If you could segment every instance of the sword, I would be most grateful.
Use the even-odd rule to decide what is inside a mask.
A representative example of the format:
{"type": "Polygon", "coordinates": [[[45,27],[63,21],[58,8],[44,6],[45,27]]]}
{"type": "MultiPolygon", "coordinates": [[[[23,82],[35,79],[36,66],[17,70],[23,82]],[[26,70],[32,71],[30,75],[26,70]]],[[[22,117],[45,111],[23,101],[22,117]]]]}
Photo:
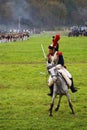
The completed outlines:
{"type": "Polygon", "coordinates": [[[47,60],[47,56],[46,55],[42,44],[41,43],[41,48],[45,59],[47,60]]]}

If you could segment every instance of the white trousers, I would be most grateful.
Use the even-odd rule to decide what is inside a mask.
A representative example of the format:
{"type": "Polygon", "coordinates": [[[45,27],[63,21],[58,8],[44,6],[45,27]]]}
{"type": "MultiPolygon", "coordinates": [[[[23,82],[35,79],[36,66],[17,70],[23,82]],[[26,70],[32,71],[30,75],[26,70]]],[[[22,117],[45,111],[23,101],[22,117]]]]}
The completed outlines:
{"type": "Polygon", "coordinates": [[[52,77],[50,75],[48,81],[48,86],[51,87],[52,86],[54,82],[52,77]]]}

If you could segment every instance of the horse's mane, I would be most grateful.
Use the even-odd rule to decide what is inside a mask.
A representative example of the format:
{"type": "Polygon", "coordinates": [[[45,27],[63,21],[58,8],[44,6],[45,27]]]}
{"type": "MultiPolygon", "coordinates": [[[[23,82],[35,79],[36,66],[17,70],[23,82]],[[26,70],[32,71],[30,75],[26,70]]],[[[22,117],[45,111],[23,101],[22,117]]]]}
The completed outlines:
{"type": "Polygon", "coordinates": [[[66,93],[68,90],[68,86],[66,82],[61,73],[58,72],[56,77],[57,79],[55,83],[54,82],[54,86],[57,90],[57,93],[60,94],[61,93],[62,94],[66,94],[66,93]]]}

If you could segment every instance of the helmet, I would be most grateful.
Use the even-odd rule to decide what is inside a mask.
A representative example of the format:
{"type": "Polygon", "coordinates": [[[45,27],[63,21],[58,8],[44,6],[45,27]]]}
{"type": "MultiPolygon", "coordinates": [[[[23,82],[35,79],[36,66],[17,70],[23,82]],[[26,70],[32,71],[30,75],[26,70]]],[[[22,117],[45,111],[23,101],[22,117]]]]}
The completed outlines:
{"type": "Polygon", "coordinates": [[[49,49],[53,50],[55,48],[51,45],[49,45],[48,48],[49,49]]]}

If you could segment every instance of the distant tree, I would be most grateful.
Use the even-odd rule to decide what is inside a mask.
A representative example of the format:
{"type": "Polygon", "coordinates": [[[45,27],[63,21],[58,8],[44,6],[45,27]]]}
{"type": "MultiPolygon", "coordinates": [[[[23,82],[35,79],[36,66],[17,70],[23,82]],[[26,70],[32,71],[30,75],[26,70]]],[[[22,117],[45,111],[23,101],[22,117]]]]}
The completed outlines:
{"type": "Polygon", "coordinates": [[[3,20],[4,21],[7,23],[7,21],[13,20],[14,24],[16,21],[16,24],[20,15],[21,17],[22,24],[26,24],[35,27],[48,27],[54,28],[61,25],[68,25],[77,24],[79,25],[83,23],[87,22],[87,0],[12,0],[0,0],[0,24],[3,20]]]}
{"type": "MultiPolygon", "coordinates": [[[[3,5],[3,2],[0,6],[0,16],[3,20],[7,20],[11,18],[11,13],[12,15],[10,6],[7,2],[5,3],[3,5]]],[[[6,0],[4,0],[4,1],[5,1],[6,0]]]]}

